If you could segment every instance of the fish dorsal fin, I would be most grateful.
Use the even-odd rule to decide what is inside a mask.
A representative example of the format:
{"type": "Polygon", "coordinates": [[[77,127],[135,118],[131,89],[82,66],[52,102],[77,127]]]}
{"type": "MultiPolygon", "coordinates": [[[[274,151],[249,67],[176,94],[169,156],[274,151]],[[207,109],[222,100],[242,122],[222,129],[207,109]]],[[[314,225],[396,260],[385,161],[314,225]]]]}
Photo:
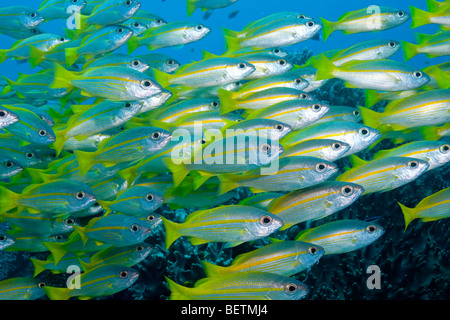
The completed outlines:
{"type": "Polygon", "coordinates": [[[358,167],[364,165],[368,163],[369,162],[362,159],[355,155],[350,155],[349,158],[350,162],[351,162],[353,167],[358,167]]]}

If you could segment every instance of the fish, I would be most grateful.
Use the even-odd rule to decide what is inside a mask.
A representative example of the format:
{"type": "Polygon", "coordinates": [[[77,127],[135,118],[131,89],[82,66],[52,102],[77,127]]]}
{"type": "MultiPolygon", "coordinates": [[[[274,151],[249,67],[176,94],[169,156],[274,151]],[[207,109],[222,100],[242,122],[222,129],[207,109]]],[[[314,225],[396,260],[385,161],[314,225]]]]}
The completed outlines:
{"type": "Polygon", "coordinates": [[[319,59],[313,62],[313,67],[318,69],[314,80],[320,80],[333,78],[337,78],[343,80],[345,85],[350,88],[367,89],[389,91],[399,91],[416,89],[424,85],[430,81],[430,77],[425,72],[418,70],[413,66],[393,60],[385,59],[362,61],[357,60],[348,62],[339,67],[336,66],[322,54],[319,59]]]}
{"type": "Polygon", "coordinates": [[[147,215],[160,207],[164,200],[163,195],[149,187],[145,186],[136,185],[119,192],[114,200],[108,201],[99,200],[100,205],[107,210],[107,213],[114,211],[127,215],[136,216],[140,216],[147,215]]]}
{"type": "Polygon", "coordinates": [[[355,155],[351,155],[354,165],[352,169],[348,170],[337,177],[335,180],[355,183],[364,187],[364,191],[363,196],[375,192],[385,192],[402,186],[416,179],[428,169],[429,165],[427,161],[409,157],[403,157],[395,156],[385,157],[370,161],[365,161],[356,157],[355,155]]]}
{"type": "Polygon", "coordinates": [[[193,99],[185,99],[171,104],[165,105],[158,109],[153,111],[150,116],[155,119],[167,123],[172,123],[176,121],[187,114],[197,112],[218,110],[221,102],[217,99],[195,98],[193,99]]]}
{"type": "Polygon", "coordinates": [[[429,165],[427,171],[432,170],[441,166],[445,165],[450,159],[450,144],[440,141],[434,141],[420,140],[404,144],[396,148],[390,149],[381,150],[375,153],[373,159],[377,159],[385,157],[396,156],[400,156],[421,159],[427,161],[429,165]]]}
{"type": "Polygon", "coordinates": [[[151,66],[147,62],[142,59],[138,57],[134,57],[119,53],[111,53],[99,58],[94,60],[88,61],[83,65],[83,70],[90,68],[102,67],[107,66],[123,66],[131,68],[140,72],[144,72],[148,70],[151,66]]]}
{"type": "Polygon", "coordinates": [[[424,53],[429,58],[431,58],[449,55],[450,53],[450,31],[443,31],[433,35],[417,34],[416,35],[419,44],[414,44],[409,42],[403,41],[402,44],[405,62],[419,54],[424,53]]]}
{"type": "Polygon", "coordinates": [[[450,200],[450,188],[446,188],[424,198],[414,207],[410,208],[398,202],[404,216],[405,224],[405,231],[409,225],[414,219],[419,219],[423,222],[435,221],[449,217],[450,207],[449,208],[450,200]]]}
{"type": "Polygon", "coordinates": [[[11,191],[5,187],[0,186],[0,205],[1,203],[0,215],[18,206],[26,207],[29,212],[33,209],[39,211],[52,213],[59,216],[65,215],[85,209],[94,203],[96,199],[90,187],[83,183],[63,179],[40,184],[31,184],[20,193],[16,193],[11,191]]]}
{"type": "Polygon", "coordinates": [[[166,231],[165,248],[168,249],[174,241],[183,236],[187,236],[193,245],[198,245],[210,242],[224,242],[226,247],[234,247],[244,242],[259,239],[269,235],[281,227],[283,224],[282,220],[267,211],[248,206],[232,205],[226,205],[218,207],[204,210],[196,211],[187,216],[183,223],[176,223],[161,216],[166,231]]]}
{"type": "Polygon", "coordinates": [[[316,100],[297,100],[288,100],[273,104],[265,108],[257,110],[249,114],[246,118],[247,120],[252,119],[258,119],[260,118],[277,120],[282,122],[291,126],[293,131],[309,126],[309,125],[317,122],[328,113],[330,106],[326,103],[320,102],[316,100]]]}
{"type": "Polygon", "coordinates": [[[34,278],[46,270],[48,270],[53,274],[58,274],[66,272],[70,266],[79,266],[81,270],[80,260],[81,261],[88,263],[90,258],[92,257],[92,253],[87,253],[83,255],[79,256],[71,252],[70,252],[56,264],[52,254],[47,256],[46,260],[40,260],[36,258],[29,258],[34,268],[34,272],[33,276],[34,278]]]}
{"type": "Polygon", "coordinates": [[[48,298],[52,300],[68,300],[73,297],[76,297],[81,300],[85,300],[97,297],[107,296],[124,290],[131,286],[138,278],[139,272],[131,268],[118,265],[106,265],[102,265],[80,275],[80,281],[83,285],[78,288],[61,288],[49,286],[42,287],[48,298]]]}
{"type": "Polygon", "coordinates": [[[306,229],[298,233],[295,238],[296,241],[302,241],[321,246],[325,251],[324,255],[348,253],[365,247],[371,244],[377,240],[385,233],[385,229],[381,226],[371,222],[349,219],[344,219],[327,223],[311,229],[306,229]]]}
{"type": "Polygon", "coordinates": [[[19,162],[12,158],[8,156],[5,156],[1,155],[0,158],[0,180],[5,180],[14,176],[21,172],[24,168],[23,167],[19,162]]]}
{"type": "Polygon", "coordinates": [[[241,254],[234,258],[231,266],[223,267],[206,261],[202,261],[205,272],[207,278],[220,277],[230,273],[243,272],[268,272],[289,277],[299,273],[317,263],[324,253],[323,248],[305,242],[297,241],[283,241],[270,244],[249,252],[241,254]]]}
{"type": "Polygon", "coordinates": [[[182,46],[194,42],[201,40],[211,32],[210,28],[202,24],[186,21],[174,21],[158,27],[147,29],[140,37],[132,36],[127,43],[128,51],[129,55],[141,46],[146,46],[149,50],[153,50],[161,48],[182,46]]]}
{"type": "Polygon", "coordinates": [[[119,134],[106,139],[101,142],[95,152],[75,151],[81,174],[86,174],[92,166],[98,163],[109,166],[130,161],[138,161],[159,151],[171,140],[171,133],[161,128],[149,127],[139,127],[137,128],[129,129],[119,134]]]}
{"type": "Polygon", "coordinates": [[[73,72],[67,70],[59,64],[55,64],[55,79],[49,88],[63,88],[72,89],[77,88],[82,90],[81,95],[89,97],[100,97],[106,99],[118,101],[130,101],[146,99],[162,91],[161,86],[152,78],[141,72],[125,67],[115,67],[95,68],[86,70],[80,74],[73,72]]]}
{"type": "Polygon", "coordinates": [[[412,17],[411,26],[412,29],[425,25],[430,24],[437,24],[445,26],[450,28],[450,18],[449,20],[450,12],[450,7],[445,5],[433,12],[429,12],[425,11],[413,6],[410,6],[411,16],[412,17]]]}
{"type": "Polygon", "coordinates": [[[411,14],[405,10],[382,6],[368,6],[370,7],[348,12],[340,16],[336,22],[332,22],[322,18],[321,19],[323,26],[323,37],[325,41],[334,31],[340,30],[345,34],[351,34],[365,32],[373,32],[391,29],[400,26],[411,18],[412,12],[411,14]]]}
{"type": "Polygon", "coordinates": [[[418,93],[415,95],[390,102],[381,113],[363,107],[359,107],[363,121],[367,125],[377,129],[383,133],[394,130],[397,131],[423,126],[431,126],[444,124],[450,120],[450,115],[449,111],[450,103],[450,90],[446,89],[437,89],[418,93]]]}
{"type": "Polygon", "coordinates": [[[334,121],[330,122],[326,122],[313,124],[303,129],[291,132],[279,142],[287,149],[291,148],[297,144],[311,140],[320,139],[330,139],[339,141],[348,144],[351,148],[343,155],[348,155],[356,153],[365,149],[378,140],[381,136],[380,132],[376,129],[362,124],[350,121],[334,121]]]}
{"type": "Polygon", "coordinates": [[[314,221],[322,219],[339,211],[349,206],[359,199],[362,194],[365,190],[363,186],[357,184],[338,181],[326,181],[320,184],[292,191],[271,201],[267,208],[268,211],[276,215],[283,220],[284,224],[280,230],[284,230],[294,225],[307,221],[314,221]]]}
{"type": "Polygon", "coordinates": [[[222,194],[240,186],[249,187],[252,192],[255,193],[267,191],[272,192],[284,192],[298,189],[302,189],[323,182],[339,171],[338,167],[333,163],[321,159],[310,157],[303,156],[299,157],[287,157],[279,159],[279,164],[275,171],[262,172],[260,168],[251,170],[238,175],[231,173],[218,175],[220,185],[218,193],[222,194]]]}
{"type": "Polygon", "coordinates": [[[33,29],[37,27],[43,23],[45,19],[39,12],[31,8],[24,6],[8,6],[6,7],[0,8],[0,30],[20,30],[33,29]]]}
{"type": "Polygon", "coordinates": [[[43,290],[45,283],[37,279],[25,277],[14,277],[0,281],[0,298],[3,300],[35,300],[39,299],[44,296],[45,296],[45,292],[43,290]]]}
{"type": "Polygon", "coordinates": [[[313,20],[294,17],[292,18],[288,18],[271,23],[246,33],[244,38],[236,37],[226,29],[224,31],[224,35],[227,50],[234,51],[246,47],[263,48],[284,47],[300,43],[311,38],[322,29],[322,24],[313,20]]]}
{"type": "Polygon", "coordinates": [[[87,2],[83,0],[67,1],[69,0],[49,0],[41,2],[38,12],[44,16],[46,21],[58,19],[66,19],[76,12],[81,12],[86,6],[87,2]]]}
{"type": "Polygon", "coordinates": [[[181,63],[175,59],[167,55],[159,53],[154,53],[152,52],[147,54],[138,56],[140,58],[148,64],[151,68],[160,70],[161,71],[167,73],[172,73],[176,71],[181,65],[181,63]]]}
{"type": "Polygon", "coordinates": [[[329,106],[328,110],[324,115],[313,123],[318,123],[332,121],[342,121],[361,122],[362,120],[359,110],[356,108],[345,106],[329,106]]]}
{"type": "Polygon", "coordinates": [[[239,121],[223,128],[222,127],[222,132],[225,132],[225,137],[237,136],[238,138],[241,134],[248,135],[255,135],[262,138],[266,138],[272,140],[280,140],[292,131],[292,127],[287,123],[271,119],[265,119],[259,118],[251,119],[247,118],[246,120],[239,121]]]}
{"type": "Polygon", "coordinates": [[[188,287],[184,287],[165,277],[171,292],[169,299],[174,300],[300,300],[308,294],[309,288],[301,282],[293,278],[265,272],[241,272],[233,273],[220,277],[204,278],[198,281],[193,288],[188,287]]]}
{"type": "Polygon", "coordinates": [[[267,210],[267,208],[271,201],[283,195],[285,193],[277,192],[265,192],[263,193],[259,193],[249,197],[247,197],[241,200],[238,204],[241,205],[252,206],[260,209],[267,210]]]}
{"type": "Polygon", "coordinates": [[[15,123],[19,121],[19,116],[13,112],[9,110],[3,106],[1,106],[0,109],[0,130],[2,130],[6,128],[10,125],[15,123]]]}
{"type": "Polygon", "coordinates": [[[97,241],[97,243],[113,245],[118,247],[132,245],[142,242],[149,237],[152,230],[149,226],[146,221],[137,217],[120,214],[112,214],[91,219],[86,227],[75,226],[75,230],[80,236],[83,242],[86,243],[88,239],[97,241]]]}
{"type": "Polygon", "coordinates": [[[242,80],[256,70],[255,67],[252,65],[242,60],[229,57],[218,57],[209,59],[197,61],[184,65],[172,74],[165,73],[155,69],[154,72],[154,78],[162,87],[166,88],[170,85],[180,85],[195,88],[199,88],[224,85],[242,80]]]}
{"type": "Polygon", "coordinates": [[[22,232],[14,232],[14,243],[4,251],[23,252],[36,252],[34,253],[47,252],[48,250],[44,244],[44,242],[51,243],[62,243],[67,238],[63,235],[44,235],[34,234],[27,231],[22,232]]]}
{"type": "Polygon", "coordinates": [[[229,6],[234,3],[238,1],[239,0],[187,0],[187,17],[191,16],[194,11],[199,8],[203,11],[215,9],[224,8],[229,6]]]}

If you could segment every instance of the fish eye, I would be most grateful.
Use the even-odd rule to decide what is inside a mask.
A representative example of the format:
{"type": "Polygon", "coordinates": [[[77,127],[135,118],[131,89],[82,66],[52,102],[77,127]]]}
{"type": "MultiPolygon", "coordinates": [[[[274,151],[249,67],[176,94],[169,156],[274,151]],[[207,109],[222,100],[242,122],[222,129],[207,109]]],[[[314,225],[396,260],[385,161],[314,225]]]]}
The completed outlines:
{"type": "Polygon", "coordinates": [[[294,283],[290,283],[285,286],[285,291],[289,293],[293,293],[297,291],[298,290],[298,286],[294,283]]]}
{"type": "Polygon", "coordinates": [[[206,142],[206,140],[205,139],[201,139],[200,142],[201,144],[205,144],[206,142]]]}
{"type": "Polygon", "coordinates": [[[133,27],[138,28],[140,25],[140,23],[138,22],[134,22],[133,25],[133,27]]]}
{"type": "Polygon", "coordinates": [[[0,242],[2,242],[6,240],[8,238],[6,236],[2,234],[1,236],[0,234],[0,242]]]}
{"type": "Polygon", "coordinates": [[[318,250],[316,247],[313,246],[309,248],[308,251],[309,253],[314,255],[315,254],[319,251],[318,250]]]}
{"type": "Polygon", "coordinates": [[[283,59],[281,59],[277,62],[281,65],[285,65],[286,63],[287,62],[283,59]]]}
{"type": "Polygon", "coordinates": [[[315,111],[319,111],[321,109],[321,105],[319,104],[315,104],[312,106],[312,110],[315,111]]]}
{"type": "Polygon", "coordinates": [[[6,165],[7,168],[10,168],[15,164],[11,161],[7,161],[5,165],[6,165]]]}
{"type": "Polygon", "coordinates": [[[138,60],[136,59],[132,61],[132,65],[135,67],[139,66],[140,64],[141,66],[141,62],[138,60]]]}
{"type": "Polygon", "coordinates": [[[8,113],[4,110],[0,110],[0,118],[2,118],[6,116],[7,114],[8,113]]]}
{"type": "Polygon", "coordinates": [[[270,148],[269,144],[265,143],[266,144],[262,144],[260,148],[261,151],[265,153],[267,153],[270,149],[270,148]]]}
{"type": "Polygon", "coordinates": [[[140,252],[144,250],[144,247],[142,246],[137,246],[136,249],[137,252],[140,252]]]}
{"type": "Polygon", "coordinates": [[[120,27],[117,29],[117,31],[119,34],[123,33],[124,29],[120,27]]]}
{"type": "Polygon", "coordinates": [[[214,100],[211,104],[212,106],[216,108],[219,107],[219,102],[215,101],[214,100]]]}
{"type": "Polygon", "coordinates": [[[41,288],[45,286],[45,283],[44,282],[40,282],[38,285],[39,288],[41,288]]]}
{"type": "Polygon", "coordinates": [[[442,145],[439,149],[441,153],[447,153],[450,149],[450,145],[446,144],[442,145]]]}
{"type": "Polygon", "coordinates": [[[34,154],[32,153],[27,153],[25,154],[26,158],[30,159],[34,158],[34,154]]]}
{"type": "Polygon", "coordinates": [[[280,53],[280,49],[277,48],[272,51],[276,54],[280,53]]]}
{"type": "Polygon", "coordinates": [[[29,16],[32,18],[33,18],[37,17],[37,13],[33,12],[31,12],[29,16]]]}
{"type": "Polygon", "coordinates": [[[74,221],[76,220],[69,218],[65,220],[65,223],[68,225],[72,225],[76,222],[74,221]]]}
{"type": "Polygon", "coordinates": [[[128,108],[129,108],[133,105],[129,102],[127,102],[126,104],[125,102],[125,107],[128,108]]]}
{"type": "Polygon", "coordinates": [[[171,65],[175,63],[175,61],[171,59],[166,62],[168,63],[166,64],[171,65]]]}
{"type": "Polygon", "coordinates": [[[305,19],[307,17],[305,15],[301,14],[302,15],[298,15],[297,18],[301,19],[305,19]]]}
{"type": "Polygon", "coordinates": [[[417,167],[419,165],[417,161],[413,160],[409,162],[408,163],[408,167],[413,168],[417,167]]]}
{"type": "Polygon", "coordinates": [[[42,130],[38,130],[40,131],[38,132],[40,136],[45,136],[47,133],[47,131],[43,129],[40,129],[42,130]]]}
{"type": "Polygon", "coordinates": [[[325,171],[327,166],[326,165],[325,163],[320,163],[316,165],[316,171],[319,172],[323,172],[325,171]]]}
{"type": "Polygon", "coordinates": [[[353,113],[354,116],[359,116],[360,114],[361,113],[357,110],[354,110],[353,113]]]}
{"type": "Polygon", "coordinates": [[[204,28],[203,27],[202,25],[198,25],[194,28],[198,31],[200,31],[204,28]]]}
{"type": "Polygon", "coordinates": [[[391,40],[388,44],[389,46],[393,48],[397,45],[396,42],[392,41],[391,40]]]}
{"type": "Polygon", "coordinates": [[[277,124],[276,126],[275,124],[275,129],[280,132],[284,129],[284,126],[281,124],[277,124]]]}
{"type": "Polygon", "coordinates": [[[81,191],[80,191],[76,193],[75,196],[78,200],[82,200],[86,195],[85,192],[81,191]]]}
{"type": "Polygon", "coordinates": [[[66,39],[63,37],[59,38],[60,43],[61,42],[64,42],[66,39]]]}
{"type": "Polygon", "coordinates": [[[413,73],[416,78],[421,78],[423,74],[421,71],[416,71],[413,73]]]}
{"type": "Polygon", "coordinates": [[[339,150],[340,149],[342,145],[341,144],[336,142],[337,143],[333,143],[332,145],[332,149],[337,150],[339,150]]]}
{"type": "Polygon", "coordinates": [[[152,82],[149,80],[143,80],[141,83],[141,84],[144,88],[148,88],[152,86],[152,82]]]}
{"type": "Polygon", "coordinates": [[[246,65],[243,63],[239,63],[238,66],[238,68],[242,69],[246,68],[246,65]]]}
{"type": "Polygon", "coordinates": [[[404,11],[401,10],[397,12],[397,14],[399,17],[403,17],[405,15],[404,11]]]}
{"type": "Polygon", "coordinates": [[[308,97],[309,96],[305,93],[301,93],[300,96],[301,99],[307,99],[308,97]]]}
{"type": "Polygon", "coordinates": [[[367,136],[369,134],[369,130],[366,128],[361,128],[359,131],[359,133],[363,136],[367,136]]]}
{"type": "Polygon", "coordinates": [[[120,278],[124,279],[127,278],[128,274],[128,272],[126,271],[121,271],[119,274],[120,278]]]}
{"type": "Polygon", "coordinates": [[[152,139],[155,140],[159,139],[161,137],[161,133],[158,131],[156,131],[152,133],[151,136],[152,139]]]}
{"type": "Polygon", "coordinates": [[[150,202],[154,199],[153,195],[150,193],[146,195],[145,199],[150,202]]]}
{"type": "Polygon", "coordinates": [[[353,192],[353,187],[349,185],[345,186],[344,185],[341,189],[341,191],[344,196],[348,196],[352,194],[353,192]]]}
{"type": "Polygon", "coordinates": [[[140,228],[138,224],[133,224],[130,228],[131,231],[135,232],[139,231],[140,228]]]}
{"type": "Polygon", "coordinates": [[[150,215],[147,217],[147,221],[151,221],[150,222],[154,220],[155,218],[155,216],[154,215],[150,215]]]}
{"type": "Polygon", "coordinates": [[[132,2],[131,0],[128,0],[124,2],[125,6],[130,6],[132,2]]]}
{"type": "Polygon", "coordinates": [[[157,19],[156,22],[157,24],[161,24],[164,22],[160,19],[157,19]]]}
{"type": "Polygon", "coordinates": [[[300,78],[296,78],[294,81],[295,84],[301,84],[302,83],[302,79],[300,78]]]}
{"type": "Polygon", "coordinates": [[[369,233],[373,233],[377,230],[376,226],[372,225],[369,225],[366,229],[369,233]]]}
{"type": "Polygon", "coordinates": [[[62,240],[63,238],[63,236],[61,235],[57,235],[53,237],[55,240],[62,240]]]}
{"type": "Polygon", "coordinates": [[[305,24],[309,27],[312,27],[316,24],[312,21],[309,21],[305,24]]]}
{"type": "Polygon", "coordinates": [[[76,4],[77,2],[78,4],[78,0],[72,0],[72,3],[76,4]]]}
{"type": "Polygon", "coordinates": [[[268,216],[265,216],[261,217],[260,221],[262,225],[266,226],[271,224],[273,219],[271,218],[273,217],[268,216]]]}
{"type": "Polygon", "coordinates": [[[34,34],[39,34],[39,31],[36,29],[31,29],[31,32],[34,34]]]}

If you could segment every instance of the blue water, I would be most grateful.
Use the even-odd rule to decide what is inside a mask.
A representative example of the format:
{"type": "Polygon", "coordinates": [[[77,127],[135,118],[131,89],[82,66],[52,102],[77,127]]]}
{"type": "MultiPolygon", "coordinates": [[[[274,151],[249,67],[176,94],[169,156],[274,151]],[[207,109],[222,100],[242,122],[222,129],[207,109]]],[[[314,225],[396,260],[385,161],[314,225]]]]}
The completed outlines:
{"type": "MultiPolygon", "coordinates": [[[[223,27],[233,30],[240,30],[249,23],[273,13],[284,11],[295,11],[309,15],[316,19],[321,17],[334,22],[344,13],[373,5],[393,7],[409,11],[410,4],[426,11],[426,0],[398,0],[394,1],[384,0],[377,1],[357,0],[336,1],[332,0],[308,1],[282,0],[241,0],[225,8],[215,10],[207,20],[203,20],[204,14],[199,8],[188,18],[186,14],[186,0],[141,0],[141,9],[152,12],[160,16],[168,22],[184,20],[202,23],[213,29],[205,38],[197,42],[189,44],[180,49],[166,48],[153,51],[168,54],[183,64],[202,59],[202,49],[220,55],[226,49],[222,31],[223,27]],[[230,20],[229,16],[233,11],[238,11],[237,15],[230,20]]],[[[429,25],[414,29],[410,29],[410,20],[397,28],[380,32],[345,35],[338,31],[333,33],[325,42],[310,40],[288,47],[289,51],[301,51],[305,48],[312,50],[314,54],[332,49],[344,49],[364,40],[373,39],[385,39],[402,40],[415,43],[414,32],[429,34],[435,33],[438,29],[437,25],[429,25]]],[[[14,80],[17,76],[18,72],[31,73],[28,64],[19,64],[9,58],[0,67],[1,74],[14,80]]],[[[420,54],[407,62],[420,68],[446,61],[446,57],[429,59],[420,54]]],[[[41,25],[43,31],[56,33],[61,32],[66,25],[66,21],[58,20],[45,23],[41,25]]],[[[13,5],[22,5],[38,9],[41,1],[29,0],[16,0],[13,5]]],[[[0,35],[0,48],[8,48],[14,43],[14,39],[0,35]]],[[[141,47],[132,54],[137,55],[148,53],[147,47],[141,47]]],[[[392,59],[403,61],[401,49],[392,59]]],[[[126,45],[116,51],[126,53],[126,45]]]]}

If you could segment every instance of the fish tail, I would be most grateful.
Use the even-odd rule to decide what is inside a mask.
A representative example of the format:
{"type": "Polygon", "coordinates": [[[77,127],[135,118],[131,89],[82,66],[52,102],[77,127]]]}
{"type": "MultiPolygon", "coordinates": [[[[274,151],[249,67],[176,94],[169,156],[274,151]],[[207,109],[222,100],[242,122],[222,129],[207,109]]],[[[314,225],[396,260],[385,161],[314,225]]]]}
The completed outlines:
{"type": "Polygon", "coordinates": [[[52,174],[46,173],[46,170],[33,168],[25,168],[23,171],[29,176],[31,183],[44,183],[53,181],[58,178],[58,174],[52,174]]]}
{"type": "Polygon", "coordinates": [[[240,50],[240,42],[241,42],[239,38],[231,36],[224,34],[224,37],[226,42],[225,44],[227,51],[232,52],[237,51],[239,48],[240,50]]]}
{"type": "Polygon", "coordinates": [[[3,63],[8,57],[7,58],[8,49],[0,49],[0,63],[3,63]]]}
{"type": "Polygon", "coordinates": [[[361,106],[359,106],[358,109],[359,110],[364,124],[368,126],[376,129],[382,125],[379,119],[382,115],[382,114],[361,106]]]}
{"type": "Polygon", "coordinates": [[[418,46],[415,44],[404,41],[402,41],[402,45],[404,57],[405,61],[408,61],[419,53],[418,50],[418,46]]]}
{"type": "Polygon", "coordinates": [[[179,232],[179,226],[180,224],[173,222],[163,217],[161,217],[164,225],[165,227],[165,231],[166,235],[165,236],[165,246],[166,250],[171,246],[174,241],[175,241],[182,236],[179,232]]]}
{"type": "Polygon", "coordinates": [[[154,74],[154,78],[161,86],[165,88],[169,86],[170,84],[170,79],[171,75],[169,74],[156,69],[153,69],[154,74]]]}
{"type": "Polygon", "coordinates": [[[34,272],[33,277],[35,277],[47,269],[45,267],[46,261],[42,260],[39,260],[34,258],[30,258],[30,260],[32,263],[34,267],[34,272]]]}
{"type": "Polygon", "coordinates": [[[380,97],[379,92],[378,94],[377,90],[365,90],[365,104],[366,108],[369,108],[373,106],[382,100],[380,97]]]}
{"type": "Polygon", "coordinates": [[[55,142],[53,142],[52,146],[55,150],[56,151],[56,155],[59,156],[59,155],[63,149],[64,146],[68,138],[67,136],[66,138],[66,133],[72,128],[68,127],[60,130],[54,130],[55,138],[55,142]]]}
{"type": "Polygon", "coordinates": [[[127,43],[128,54],[130,54],[136,50],[140,45],[140,39],[142,38],[135,36],[131,36],[127,43]]]}
{"type": "Polygon", "coordinates": [[[76,155],[79,166],[80,173],[81,175],[85,175],[94,164],[94,158],[96,154],[94,152],[90,152],[75,150],[74,153],[76,155]]]}
{"type": "Polygon", "coordinates": [[[71,289],[65,288],[61,288],[46,286],[44,286],[43,289],[49,299],[54,300],[69,300],[70,296],[71,289]]]}
{"type": "MultiPolygon", "coordinates": [[[[87,244],[86,243],[88,239],[88,238],[85,233],[86,233],[87,228],[78,226],[74,226],[75,231],[78,233],[83,242],[83,244],[87,244]]],[[[102,202],[101,204],[99,199],[98,201],[102,206],[104,209],[102,202]]]]}
{"type": "Polygon", "coordinates": [[[54,260],[54,264],[57,265],[62,258],[63,258],[67,251],[66,251],[64,246],[65,244],[66,243],[52,242],[43,242],[42,244],[52,253],[54,260]]]}
{"type": "Polygon", "coordinates": [[[78,53],[78,47],[73,47],[75,48],[66,48],[65,51],[65,61],[67,66],[69,67],[73,65],[76,62],[80,55],[78,53]]]}
{"type": "Polygon", "coordinates": [[[223,267],[206,261],[201,261],[205,273],[207,278],[215,277],[223,275],[226,271],[227,267],[223,267]]]}
{"type": "Polygon", "coordinates": [[[426,11],[420,9],[410,5],[411,19],[412,17],[411,28],[416,28],[430,23],[430,13],[426,11]]]}
{"type": "Polygon", "coordinates": [[[12,86],[16,83],[5,76],[3,76],[3,77],[7,83],[8,85],[4,87],[4,88],[1,93],[3,95],[4,95],[12,91],[12,86]]]}
{"type": "Polygon", "coordinates": [[[439,2],[435,0],[426,0],[426,2],[427,8],[429,12],[434,12],[438,11],[438,10],[440,6],[440,2],[439,2]]]}
{"type": "Polygon", "coordinates": [[[237,109],[236,106],[236,101],[233,97],[233,93],[232,91],[228,91],[224,89],[219,89],[218,91],[218,95],[220,102],[220,104],[219,109],[221,114],[226,114],[237,109]]]}
{"type": "Polygon", "coordinates": [[[436,140],[440,139],[440,134],[439,136],[437,127],[428,126],[426,127],[422,127],[420,130],[424,140],[436,140]]]}
{"type": "Polygon", "coordinates": [[[409,208],[405,206],[398,202],[397,202],[399,205],[401,209],[404,216],[405,224],[405,230],[406,230],[409,223],[415,219],[416,219],[415,214],[415,208],[409,208]]]}
{"type": "Polygon", "coordinates": [[[241,37],[240,36],[240,32],[238,31],[234,31],[226,28],[222,28],[223,32],[224,35],[227,36],[237,38],[241,37]]]}
{"type": "Polygon", "coordinates": [[[220,183],[218,191],[218,195],[221,195],[238,187],[239,187],[239,185],[236,180],[234,175],[220,174],[218,177],[220,183]]]}
{"type": "Polygon", "coordinates": [[[189,172],[189,170],[185,167],[184,163],[176,164],[173,162],[171,158],[164,158],[163,161],[167,168],[172,172],[173,178],[173,186],[176,187],[182,182],[189,172]]]}
{"type": "Polygon", "coordinates": [[[314,80],[321,80],[330,79],[334,77],[333,72],[338,69],[331,61],[327,59],[325,55],[321,54],[320,54],[318,59],[312,62],[312,66],[317,69],[317,72],[315,76],[314,80]]]}
{"type": "Polygon", "coordinates": [[[136,178],[138,177],[137,170],[138,166],[136,165],[123,169],[118,172],[119,176],[127,181],[127,185],[131,186],[136,178]]]}
{"type": "Polygon", "coordinates": [[[331,21],[329,21],[323,18],[320,18],[323,26],[322,31],[323,29],[323,36],[324,42],[335,30],[336,32],[336,23],[331,21]]]}
{"type": "Polygon", "coordinates": [[[431,74],[435,80],[437,84],[440,89],[449,89],[450,87],[450,75],[437,66],[431,66],[429,75],[431,74]]]}
{"type": "Polygon", "coordinates": [[[187,15],[188,17],[191,16],[193,12],[197,9],[197,6],[194,4],[199,0],[188,0],[186,1],[187,7],[187,15]]]}
{"type": "Polygon", "coordinates": [[[19,194],[13,192],[2,186],[0,186],[0,214],[4,213],[16,207],[18,204],[17,202],[20,196],[19,194]]]}
{"type": "Polygon", "coordinates": [[[169,298],[171,300],[190,300],[190,298],[187,293],[189,289],[189,288],[180,285],[176,283],[170,279],[168,277],[164,276],[169,286],[169,288],[171,292],[171,294],[169,298]]]}
{"type": "Polygon", "coordinates": [[[30,56],[28,60],[32,68],[36,67],[37,66],[42,63],[45,59],[44,58],[44,52],[41,50],[33,46],[30,46],[30,52],[29,54],[30,56]]]}
{"type": "Polygon", "coordinates": [[[193,190],[198,190],[208,179],[212,177],[212,174],[207,173],[205,172],[195,171],[196,174],[193,178],[192,182],[193,190]]]}
{"type": "Polygon", "coordinates": [[[56,89],[61,88],[73,88],[73,86],[71,82],[76,76],[75,74],[67,70],[63,67],[60,65],[56,63],[55,65],[54,76],[54,80],[52,84],[51,83],[50,88],[56,89]]]}

